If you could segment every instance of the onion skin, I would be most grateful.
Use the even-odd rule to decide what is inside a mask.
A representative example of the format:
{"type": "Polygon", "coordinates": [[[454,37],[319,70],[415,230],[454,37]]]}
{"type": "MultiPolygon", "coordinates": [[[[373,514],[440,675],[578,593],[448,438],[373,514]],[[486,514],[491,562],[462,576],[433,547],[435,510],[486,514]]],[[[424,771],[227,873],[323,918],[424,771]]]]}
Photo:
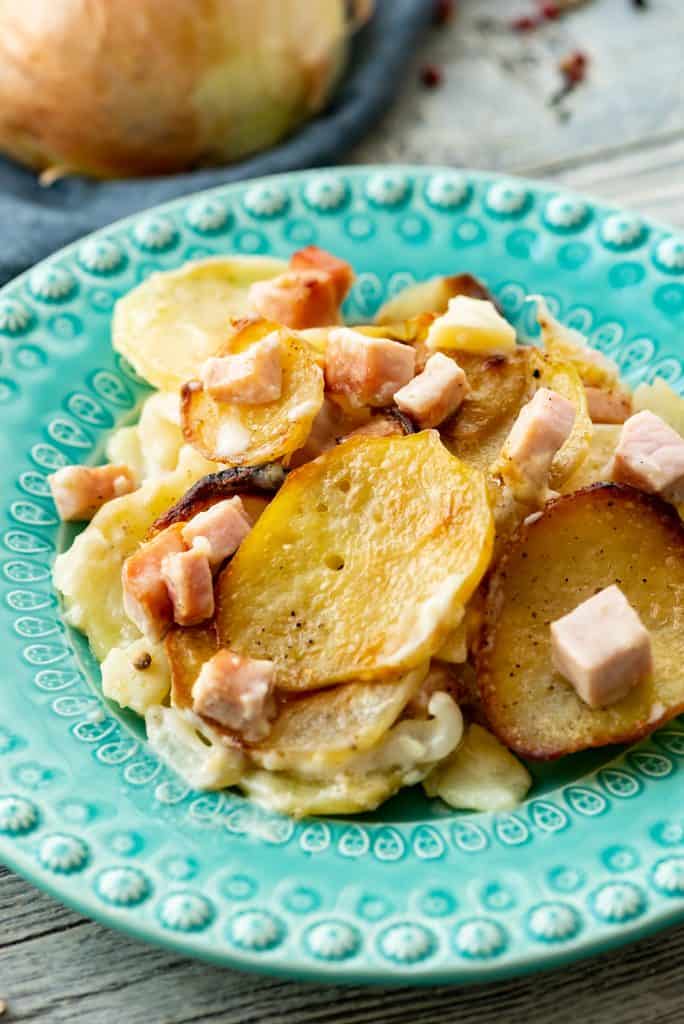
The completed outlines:
{"type": "Polygon", "coordinates": [[[343,66],[349,29],[343,0],[218,0],[5,0],[0,0],[0,151],[53,177],[66,173],[82,173],[101,178],[170,173],[198,166],[228,163],[274,143],[323,106],[343,66]]]}

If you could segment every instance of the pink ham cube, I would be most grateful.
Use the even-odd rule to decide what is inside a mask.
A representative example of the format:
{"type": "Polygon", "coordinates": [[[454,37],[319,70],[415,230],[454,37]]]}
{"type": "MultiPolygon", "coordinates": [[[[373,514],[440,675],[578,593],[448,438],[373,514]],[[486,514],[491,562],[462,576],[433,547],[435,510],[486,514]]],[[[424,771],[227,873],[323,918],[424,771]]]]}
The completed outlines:
{"type": "Polygon", "coordinates": [[[249,288],[248,301],[250,308],[261,317],[295,330],[300,330],[340,323],[338,296],[339,287],[332,275],[324,271],[303,269],[296,271],[290,270],[270,280],[256,282],[249,288]]]}
{"type": "Polygon", "coordinates": [[[331,392],[344,395],[355,405],[385,406],[391,402],[396,392],[413,378],[416,359],[415,350],[410,346],[388,339],[367,336],[350,328],[335,328],[329,332],[325,361],[325,372],[326,386],[331,392]]]}
{"type": "Polygon", "coordinates": [[[79,521],[91,519],[102,505],[112,499],[132,492],[136,486],[134,475],[127,465],[105,465],[97,467],[77,466],[67,466],[60,469],[49,477],[48,481],[59,516],[63,521],[79,521]]]}
{"type": "Polygon", "coordinates": [[[631,417],[624,423],[614,457],[611,476],[615,482],[630,485],[648,493],[659,494],[668,501],[679,503],[684,502],[684,439],[658,416],[649,411],[642,411],[631,417]]]}
{"type": "Polygon", "coordinates": [[[280,336],[278,332],[273,332],[244,351],[236,354],[208,358],[200,368],[200,377],[206,391],[218,401],[238,404],[257,405],[276,401],[282,393],[282,361],[280,336]]]}
{"type": "Polygon", "coordinates": [[[551,624],[552,661],[554,668],[572,684],[580,698],[592,708],[605,707],[622,699],[636,686],[651,674],[653,666],[650,635],[638,615],[618,586],[611,585],[577,606],[573,611],[551,624]]]}
{"type": "Polygon", "coordinates": [[[196,625],[212,617],[214,612],[214,598],[212,573],[206,553],[195,547],[186,551],[168,554],[161,562],[161,578],[166,585],[173,608],[173,619],[178,625],[185,626],[196,625]]]}
{"type": "Polygon", "coordinates": [[[606,424],[623,424],[632,413],[632,403],[630,395],[622,391],[591,387],[585,387],[585,391],[589,415],[593,423],[606,424]]]}
{"type": "Polygon", "coordinates": [[[422,372],[395,393],[394,400],[399,409],[414,420],[422,428],[436,427],[455,412],[463,401],[469,390],[466,374],[456,361],[441,353],[436,353],[428,359],[422,372]]]}
{"type": "Polygon", "coordinates": [[[182,553],[186,549],[181,534],[180,526],[176,524],[162,531],[149,541],[145,542],[138,550],[125,561],[122,570],[123,600],[125,612],[145,636],[156,641],[161,639],[174,620],[173,604],[166,584],[161,574],[162,562],[167,556],[182,553]]]}
{"type": "Polygon", "coordinates": [[[182,536],[186,544],[190,547],[194,546],[205,553],[212,569],[216,569],[224,560],[234,553],[252,528],[240,496],[235,497],[218,502],[207,509],[195,515],[182,529],[182,536]]]}
{"type": "Polygon", "coordinates": [[[204,664],[193,687],[193,710],[198,714],[211,718],[242,736],[248,742],[258,742],[268,734],[277,709],[273,691],[275,667],[273,662],[245,657],[227,649],[222,649],[204,664]]]}
{"type": "Polygon", "coordinates": [[[354,280],[354,272],[352,267],[349,263],[314,245],[310,245],[294,253],[290,260],[290,269],[297,272],[303,270],[314,270],[328,274],[331,279],[335,289],[338,302],[342,302],[349,290],[354,280]]]}
{"type": "Polygon", "coordinates": [[[523,406],[503,446],[501,460],[503,468],[502,475],[509,478],[514,491],[518,490],[521,498],[543,498],[554,457],[570,435],[575,419],[575,409],[572,403],[556,392],[545,388],[540,388],[529,403],[523,406]]]}

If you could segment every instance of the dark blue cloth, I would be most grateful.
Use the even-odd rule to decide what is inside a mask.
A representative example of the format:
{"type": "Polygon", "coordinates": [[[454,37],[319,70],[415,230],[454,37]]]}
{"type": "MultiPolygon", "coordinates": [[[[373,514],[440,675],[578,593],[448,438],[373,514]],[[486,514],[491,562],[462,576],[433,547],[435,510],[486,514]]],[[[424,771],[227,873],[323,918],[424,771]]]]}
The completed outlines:
{"type": "Polygon", "coordinates": [[[35,173],[0,157],[0,284],[8,280],[63,245],[114,220],[181,195],[227,183],[257,176],[337,163],[384,113],[407,74],[411,55],[420,34],[432,16],[433,0],[379,0],[374,17],[355,39],[350,67],[330,106],[296,134],[271,150],[230,166],[170,176],[103,182],[72,176],[47,188],[39,185],[35,173]]]}

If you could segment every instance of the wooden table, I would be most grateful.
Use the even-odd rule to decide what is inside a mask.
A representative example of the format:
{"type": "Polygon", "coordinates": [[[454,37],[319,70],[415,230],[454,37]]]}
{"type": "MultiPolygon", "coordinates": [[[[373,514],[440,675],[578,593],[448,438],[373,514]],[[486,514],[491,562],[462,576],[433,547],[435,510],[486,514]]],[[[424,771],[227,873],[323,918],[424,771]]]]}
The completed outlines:
{"type": "MultiPolygon", "coordinates": [[[[358,162],[454,163],[547,178],[684,226],[684,77],[683,72],[684,6],[680,0],[651,0],[648,11],[637,11],[628,0],[597,0],[540,32],[522,36],[503,28],[500,21],[531,7],[533,0],[460,0],[459,15],[448,29],[432,31],[407,70],[401,98],[381,127],[351,156],[358,162]],[[565,120],[546,103],[558,85],[557,60],[577,47],[590,57],[589,79],[568,99],[565,120]],[[445,75],[441,88],[429,91],[419,84],[419,69],[428,62],[439,66],[445,75]]],[[[680,959],[684,954],[684,926],[575,967],[516,981],[466,989],[394,990],[319,987],[258,978],[212,967],[145,946],[78,917],[0,867],[0,996],[8,1002],[6,1020],[100,1024],[185,1024],[214,1021],[263,1024],[320,1022],[438,1024],[548,1024],[683,1024],[684,1004],[680,959]]]]}

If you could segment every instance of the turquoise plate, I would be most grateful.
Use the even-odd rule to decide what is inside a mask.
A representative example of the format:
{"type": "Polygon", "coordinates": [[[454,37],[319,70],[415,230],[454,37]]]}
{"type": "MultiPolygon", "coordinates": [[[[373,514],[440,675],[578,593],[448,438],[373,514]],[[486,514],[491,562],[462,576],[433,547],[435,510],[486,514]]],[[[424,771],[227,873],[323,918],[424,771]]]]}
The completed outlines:
{"type": "Polygon", "coordinates": [[[513,814],[460,814],[410,791],[359,820],[289,820],[252,805],[238,794],[192,792],[147,750],[141,726],[102,701],[96,667],[80,637],[64,626],[50,578],[50,562],[70,537],[58,524],[45,477],[65,462],[97,460],[112,426],[133,416],[144,388],[108,343],[115,300],[153,271],[217,253],[282,254],[314,242],[352,261],[359,274],[346,310],[352,319],[370,318],[381,302],[412,282],[438,273],[468,270],[483,277],[524,336],[535,332],[525,293],[543,291],[554,311],[617,359],[631,384],[659,375],[683,387],[684,240],[643,219],[537,183],[443,170],[396,167],[307,172],[218,189],[129,219],[64,250],[0,292],[0,460],[3,470],[0,529],[0,634],[4,663],[0,716],[0,853],[8,865],[67,904],[131,935],[218,963],[300,977],[357,982],[480,981],[557,964],[634,938],[684,917],[684,816],[682,798],[684,727],[675,721],[629,751],[605,750],[539,770],[530,799],[513,814]]]}

